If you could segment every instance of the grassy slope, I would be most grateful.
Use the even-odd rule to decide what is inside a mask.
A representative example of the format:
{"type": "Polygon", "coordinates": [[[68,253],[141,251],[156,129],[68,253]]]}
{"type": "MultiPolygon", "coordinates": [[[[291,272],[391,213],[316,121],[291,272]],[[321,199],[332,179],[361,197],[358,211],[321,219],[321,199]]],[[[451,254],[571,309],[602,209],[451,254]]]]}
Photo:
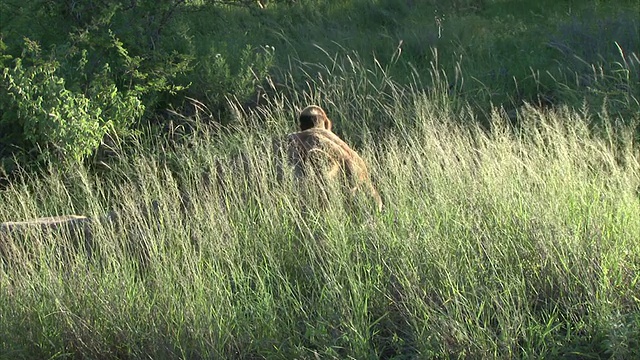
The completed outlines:
{"type": "MultiPolygon", "coordinates": [[[[188,144],[166,147],[160,139],[154,152],[142,147],[138,154],[122,158],[107,176],[97,177],[82,169],[32,180],[0,193],[0,219],[17,219],[63,213],[104,214],[107,208],[122,208],[126,236],[105,224],[97,228],[95,257],[90,260],[67,239],[32,236],[19,242],[10,266],[0,270],[0,358],[100,357],[105,358],[259,358],[360,358],[465,357],[472,358],[609,357],[622,359],[639,357],[640,319],[640,202],[638,198],[640,155],[626,126],[603,128],[597,136],[591,129],[589,114],[561,108],[545,113],[534,108],[522,109],[523,126],[514,131],[499,110],[488,117],[493,131],[489,135],[475,125],[479,118],[449,91],[449,84],[426,69],[422,81],[404,81],[401,60],[392,68],[375,68],[367,57],[348,53],[327,64],[293,66],[282,92],[271,94],[255,113],[237,114],[240,122],[266,127],[266,135],[244,130],[225,135],[205,132],[188,139],[188,144]],[[274,180],[269,136],[290,130],[293,109],[313,100],[327,104],[340,132],[355,143],[370,163],[388,207],[383,214],[371,215],[366,208],[346,209],[339,202],[325,213],[302,216],[294,184],[274,180]],[[219,186],[207,187],[201,173],[222,167],[226,172],[219,186]],[[138,205],[160,199],[157,220],[142,217],[138,205]],[[346,119],[369,118],[369,130],[376,130],[376,122],[388,124],[385,132],[372,136],[366,127],[346,119]],[[193,195],[187,217],[179,212],[180,191],[193,195]],[[251,165],[241,166],[229,149],[245,154],[251,165]],[[307,81],[313,90],[283,98],[307,81]]],[[[321,51],[306,47],[296,55],[303,61],[328,58],[321,51]]],[[[617,124],[616,117],[600,112],[604,124],[617,124]]],[[[330,10],[347,17],[350,12],[338,7],[330,10]]],[[[466,17],[480,22],[490,13],[466,17]]],[[[633,110],[634,102],[626,101],[622,109],[633,110]]],[[[344,28],[368,25],[350,21],[344,28]]],[[[479,70],[469,64],[461,74],[479,70]]],[[[342,31],[340,26],[330,25],[330,31],[342,31]]],[[[507,11],[495,4],[497,15],[507,11]]]]}
{"type": "MultiPolygon", "coordinates": [[[[314,64],[321,63],[329,65],[336,54],[355,53],[370,71],[381,65],[397,82],[410,84],[417,74],[424,82],[418,85],[427,89],[431,87],[430,77],[434,70],[445,72],[451,100],[470,102],[481,115],[490,118],[490,103],[512,112],[525,102],[580,107],[586,99],[593,109],[599,109],[604,98],[610,99],[611,110],[622,114],[628,120],[634,116],[637,122],[639,85],[637,81],[638,65],[631,65],[631,79],[625,80],[625,62],[638,63],[637,55],[640,48],[638,9],[637,2],[631,1],[603,2],[599,1],[569,2],[545,1],[532,2],[512,1],[484,1],[484,6],[461,6],[474,1],[434,5],[430,2],[380,1],[352,1],[330,2],[319,1],[311,5],[289,7],[272,6],[256,14],[245,13],[234,7],[228,10],[204,11],[189,15],[189,27],[194,33],[193,43],[202,60],[211,54],[240,49],[246,44],[275,47],[276,60],[275,83],[282,83],[289,74],[295,78],[294,92],[302,90],[305,73],[318,76],[319,69],[314,64]],[[628,83],[626,88],[612,86],[620,82],[628,83]],[[622,58],[616,43],[621,47],[626,60],[622,58]],[[307,65],[302,74],[299,62],[307,65]],[[213,23],[212,18],[225,20],[213,23]],[[636,93],[635,101],[628,98],[636,93]]],[[[322,100],[323,94],[315,94],[316,100],[322,100]]],[[[200,65],[208,67],[206,59],[200,65]]],[[[207,72],[197,67],[197,73],[207,72]]],[[[197,90],[192,96],[198,98],[197,90]]]]}

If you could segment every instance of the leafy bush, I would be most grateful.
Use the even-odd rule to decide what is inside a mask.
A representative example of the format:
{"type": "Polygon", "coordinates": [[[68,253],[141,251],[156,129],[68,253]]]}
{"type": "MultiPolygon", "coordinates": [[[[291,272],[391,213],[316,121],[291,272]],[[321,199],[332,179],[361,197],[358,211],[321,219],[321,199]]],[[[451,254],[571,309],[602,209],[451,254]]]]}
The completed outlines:
{"type": "Polygon", "coordinates": [[[0,5],[8,20],[0,25],[0,39],[6,39],[6,46],[0,47],[0,63],[5,67],[0,85],[3,96],[1,103],[0,136],[8,147],[0,150],[0,157],[29,153],[28,159],[62,160],[67,158],[81,160],[93,154],[107,132],[118,137],[148,129],[150,123],[162,128],[167,118],[161,115],[165,108],[180,108],[185,95],[203,101],[224,120],[229,98],[248,104],[274,63],[274,49],[268,46],[240,45],[235,40],[218,36],[213,42],[207,30],[206,41],[194,37],[193,18],[203,13],[209,23],[212,15],[223,20],[216,12],[227,8],[252,18],[256,4],[236,2],[240,7],[226,8],[233,2],[219,1],[145,0],[134,2],[115,0],[97,2],[89,1],[68,1],[54,2],[39,0],[22,5],[14,0],[8,0],[0,5]],[[176,95],[191,86],[191,91],[176,95]]]}
{"type": "Polygon", "coordinates": [[[238,59],[234,61],[234,51],[228,49],[227,45],[223,44],[218,48],[210,47],[209,54],[204,58],[211,60],[201,62],[194,68],[197,75],[191,74],[193,79],[192,88],[189,92],[192,97],[202,96],[202,100],[206,102],[211,109],[224,109],[230,97],[243,102],[250,102],[251,97],[256,94],[256,90],[261,83],[268,75],[274,61],[274,48],[267,46],[257,49],[247,44],[236,56],[238,59]]]}
{"type": "MultiPolygon", "coordinates": [[[[107,63],[97,74],[85,92],[74,91],[60,74],[60,64],[55,60],[46,60],[41,57],[39,46],[34,42],[25,39],[26,50],[22,57],[16,59],[12,68],[6,67],[2,73],[0,92],[3,96],[0,105],[2,112],[0,119],[0,128],[5,136],[3,140],[26,149],[37,149],[39,153],[38,158],[48,160],[70,160],[80,161],[90,155],[99,145],[104,135],[110,130],[128,129],[133,120],[140,118],[144,110],[144,106],[134,92],[125,93],[119,90],[109,78],[111,69],[107,63]]],[[[86,52],[82,52],[77,69],[82,70],[87,64],[86,52]]]]}
{"type": "MultiPolygon", "coordinates": [[[[11,153],[32,153],[31,159],[54,161],[72,159],[78,161],[86,158],[95,151],[107,132],[120,136],[135,132],[146,109],[154,111],[156,106],[167,102],[167,94],[174,94],[184,88],[174,82],[176,75],[188,69],[189,56],[162,48],[162,36],[174,13],[183,1],[166,0],[161,2],[142,1],[130,4],[119,1],[93,2],[58,2],[38,1],[22,6],[4,4],[11,18],[0,29],[8,42],[0,51],[4,68],[0,85],[1,100],[0,135],[4,143],[11,145],[11,153]]],[[[8,155],[6,148],[1,156],[8,155]]]]}

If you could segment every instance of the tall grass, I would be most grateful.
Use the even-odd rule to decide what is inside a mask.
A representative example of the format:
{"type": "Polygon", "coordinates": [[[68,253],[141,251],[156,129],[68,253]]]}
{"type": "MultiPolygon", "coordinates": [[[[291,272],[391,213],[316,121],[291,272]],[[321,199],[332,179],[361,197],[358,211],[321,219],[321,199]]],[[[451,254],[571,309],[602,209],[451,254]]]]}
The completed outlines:
{"type": "MultiPolygon", "coordinates": [[[[299,97],[272,96],[267,104],[251,112],[236,111],[240,124],[262,125],[262,134],[253,125],[224,136],[203,126],[186,143],[121,158],[108,175],[97,177],[80,167],[73,172],[31,179],[0,192],[0,217],[3,221],[77,212],[101,219],[93,227],[90,254],[69,235],[32,233],[0,243],[11,247],[0,271],[0,358],[240,358],[507,358],[604,357],[627,359],[640,356],[640,154],[631,129],[607,126],[594,130],[587,111],[522,109],[520,127],[514,128],[498,108],[491,116],[491,132],[484,129],[464,104],[450,105],[444,80],[434,76],[433,86],[399,86],[386,75],[383,66],[367,70],[353,57],[323,69],[326,78],[308,74],[309,91],[291,88],[299,97]],[[331,207],[314,212],[313,196],[302,198],[288,171],[278,179],[279,154],[271,148],[273,136],[293,129],[293,111],[312,101],[327,107],[339,133],[345,134],[367,160],[386,205],[383,213],[372,213],[365,204],[345,202],[337,192],[331,207]],[[392,122],[393,130],[372,136],[376,122],[392,122]],[[120,224],[101,217],[113,209],[119,213],[120,224]]],[[[602,111],[602,124],[616,123],[602,111]]]]}

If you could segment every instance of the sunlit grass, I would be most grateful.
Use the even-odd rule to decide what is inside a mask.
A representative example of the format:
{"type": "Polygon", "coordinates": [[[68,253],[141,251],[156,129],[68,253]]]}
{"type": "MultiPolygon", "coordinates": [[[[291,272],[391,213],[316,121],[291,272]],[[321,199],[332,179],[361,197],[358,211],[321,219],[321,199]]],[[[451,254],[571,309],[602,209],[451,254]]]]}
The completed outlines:
{"type": "Polygon", "coordinates": [[[447,102],[446,85],[435,80],[429,88],[397,85],[381,67],[364,76],[360,61],[353,58],[323,69],[329,77],[321,80],[309,72],[310,90],[291,98],[273,95],[265,106],[246,113],[237,108],[238,123],[251,125],[227,135],[209,131],[203,124],[184,142],[150,151],[143,149],[114,163],[108,175],[96,176],[80,166],[73,172],[28,179],[0,193],[0,217],[3,221],[73,213],[96,217],[89,252],[72,237],[34,232],[0,244],[13,244],[0,273],[0,357],[15,358],[386,358],[533,358],[570,356],[631,358],[639,356],[640,320],[640,151],[633,142],[633,129],[616,126],[604,111],[597,130],[587,114],[563,108],[542,111],[531,106],[522,109],[518,128],[497,108],[490,118],[490,131],[481,126],[466,105],[447,102]],[[365,204],[348,205],[336,193],[334,205],[314,213],[313,195],[302,199],[288,171],[277,181],[278,157],[271,148],[273,137],[293,130],[295,109],[313,102],[327,107],[336,127],[370,163],[373,176],[386,204],[383,213],[372,213],[365,204]],[[393,124],[391,131],[371,135],[377,121],[393,124]],[[104,217],[117,210],[120,223],[104,217]]]}

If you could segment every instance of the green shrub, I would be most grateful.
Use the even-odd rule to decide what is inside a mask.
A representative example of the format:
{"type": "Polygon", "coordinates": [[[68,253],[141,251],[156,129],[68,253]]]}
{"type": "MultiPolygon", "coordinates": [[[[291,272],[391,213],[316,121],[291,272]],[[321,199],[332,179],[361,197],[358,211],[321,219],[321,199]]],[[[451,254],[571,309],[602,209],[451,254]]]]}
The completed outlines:
{"type": "MultiPolygon", "coordinates": [[[[0,37],[7,42],[0,50],[0,62],[4,68],[0,92],[5,95],[1,101],[0,136],[8,146],[0,150],[1,158],[20,154],[21,160],[40,159],[59,160],[63,158],[86,159],[98,146],[107,132],[118,137],[148,129],[150,125],[166,128],[164,121],[171,121],[161,114],[168,108],[181,108],[185,95],[202,101],[223,120],[228,117],[227,106],[229,99],[248,105],[275,62],[273,47],[238,43],[233,39],[218,36],[212,41],[208,29],[205,41],[192,35],[199,30],[192,19],[204,14],[208,23],[218,10],[227,9],[220,2],[191,2],[175,0],[124,2],[112,0],[103,2],[75,1],[52,2],[40,0],[21,6],[13,0],[0,4],[8,20],[0,25],[0,37]],[[182,91],[189,87],[193,89],[186,93],[182,91]]],[[[253,18],[246,10],[254,6],[231,7],[253,18]]]]}
{"type": "Polygon", "coordinates": [[[237,55],[235,50],[229,50],[229,45],[223,44],[217,47],[209,48],[209,54],[194,69],[195,74],[190,74],[193,82],[189,92],[192,97],[200,97],[207,104],[209,108],[219,110],[225,108],[229,99],[234,99],[244,103],[249,101],[262,81],[267,77],[274,61],[274,48],[267,46],[258,49],[247,44],[237,55]],[[238,60],[233,60],[234,56],[238,60]]]}
{"type": "MultiPolygon", "coordinates": [[[[5,68],[2,73],[0,92],[3,96],[0,105],[2,116],[0,120],[0,129],[9,129],[5,133],[13,139],[2,139],[25,149],[37,149],[38,153],[37,158],[45,160],[70,160],[81,161],[91,154],[99,145],[104,135],[111,129],[125,129],[136,119],[142,115],[144,107],[139,98],[134,94],[122,93],[109,79],[110,69],[107,63],[97,75],[85,93],[72,90],[60,73],[60,64],[55,60],[42,59],[38,44],[25,39],[26,50],[22,57],[14,60],[14,66],[5,68]]],[[[78,66],[79,70],[86,66],[86,52],[82,52],[78,66]]]]}
{"type": "Polygon", "coordinates": [[[137,132],[144,114],[153,114],[156,107],[168,103],[167,98],[185,87],[174,83],[175,75],[188,69],[189,57],[174,50],[161,47],[163,32],[170,27],[173,13],[184,2],[168,0],[160,3],[145,1],[125,6],[120,1],[94,2],[59,2],[37,1],[20,7],[10,1],[1,8],[9,15],[0,28],[2,37],[7,43],[0,48],[0,60],[4,68],[0,82],[0,137],[8,146],[0,151],[0,156],[19,155],[23,162],[36,159],[52,161],[85,159],[96,150],[106,133],[119,137],[137,132]]]}

